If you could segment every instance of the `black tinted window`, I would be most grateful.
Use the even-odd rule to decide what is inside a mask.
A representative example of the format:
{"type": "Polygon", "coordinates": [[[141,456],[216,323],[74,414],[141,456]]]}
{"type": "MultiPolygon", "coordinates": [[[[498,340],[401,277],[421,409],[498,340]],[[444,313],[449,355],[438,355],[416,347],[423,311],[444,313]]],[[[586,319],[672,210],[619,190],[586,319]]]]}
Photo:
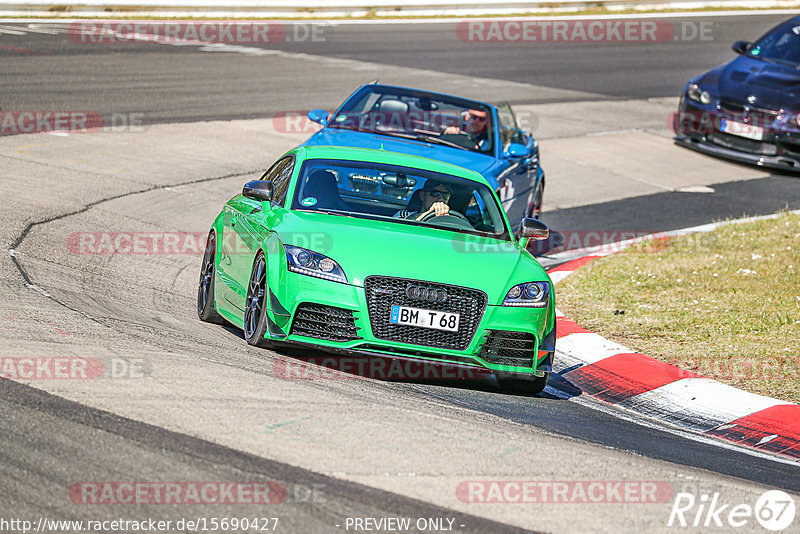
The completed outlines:
{"type": "Polygon", "coordinates": [[[294,165],[294,158],[291,156],[287,156],[274,164],[265,174],[261,179],[272,181],[274,190],[273,202],[281,206],[283,206],[294,165]]]}
{"type": "Polygon", "coordinates": [[[788,25],[780,26],[768,34],[756,43],[749,51],[749,55],[761,58],[765,60],[795,66],[800,65],[800,24],[794,23],[788,25]]]}

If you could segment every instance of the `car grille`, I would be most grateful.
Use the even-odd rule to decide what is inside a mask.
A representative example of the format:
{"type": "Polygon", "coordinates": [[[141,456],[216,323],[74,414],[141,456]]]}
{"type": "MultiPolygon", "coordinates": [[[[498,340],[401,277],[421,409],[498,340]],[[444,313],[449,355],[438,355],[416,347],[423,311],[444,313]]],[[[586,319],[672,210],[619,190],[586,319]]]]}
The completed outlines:
{"type": "Polygon", "coordinates": [[[708,135],[708,140],[720,146],[753,154],[772,156],[777,154],[777,146],[774,144],[757,141],[738,136],[717,132],[708,135]]]}
{"type": "Polygon", "coordinates": [[[767,127],[781,114],[780,110],[775,110],[766,108],[756,107],[731,100],[722,99],[720,103],[720,110],[726,113],[733,115],[733,119],[740,121],[744,120],[745,118],[750,119],[750,123],[760,126],[767,127]]]}
{"type": "Polygon", "coordinates": [[[470,344],[487,305],[488,298],[485,292],[458,286],[407,279],[375,276],[366,277],[364,284],[370,321],[375,338],[386,340],[425,346],[463,350],[470,344]],[[460,314],[459,328],[457,332],[452,332],[421,327],[391,324],[389,320],[392,305],[398,305],[460,314]],[[405,294],[408,284],[415,284],[428,288],[446,291],[448,299],[444,302],[412,299],[405,294]]]}
{"type": "Polygon", "coordinates": [[[301,303],[295,312],[290,334],[301,335],[314,338],[332,341],[342,342],[362,339],[358,335],[359,327],[355,326],[355,318],[353,312],[342,308],[310,303],[301,303]]]}
{"type": "Polygon", "coordinates": [[[488,330],[485,340],[477,354],[488,362],[494,364],[533,367],[536,345],[536,340],[533,334],[525,332],[488,330]]]}

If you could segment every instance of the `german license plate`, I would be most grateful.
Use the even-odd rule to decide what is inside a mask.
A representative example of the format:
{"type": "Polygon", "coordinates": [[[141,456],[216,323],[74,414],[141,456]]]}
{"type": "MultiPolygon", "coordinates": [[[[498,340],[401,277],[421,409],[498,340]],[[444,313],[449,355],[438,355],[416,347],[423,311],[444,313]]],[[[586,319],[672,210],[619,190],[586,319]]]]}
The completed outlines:
{"type": "Polygon", "coordinates": [[[445,312],[393,305],[391,309],[390,318],[390,323],[394,324],[414,326],[455,332],[458,331],[460,316],[458,313],[445,312]]]}
{"type": "Polygon", "coordinates": [[[763,140],[764,127],[762,127],[721,118],[720,129],[722,132],[759,141],[763,140]]]}

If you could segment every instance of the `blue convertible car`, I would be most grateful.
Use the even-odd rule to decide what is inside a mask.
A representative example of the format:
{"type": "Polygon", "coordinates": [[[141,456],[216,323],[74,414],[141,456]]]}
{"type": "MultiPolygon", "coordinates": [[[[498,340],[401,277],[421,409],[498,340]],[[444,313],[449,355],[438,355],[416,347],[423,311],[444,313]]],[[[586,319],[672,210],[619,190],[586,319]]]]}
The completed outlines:
{"type": "Polygon", "coordinates": [[[689,81],[680,100],[679,111],[675,126],[677,143],[706,153],[748,163],[796,172],[800,170],[800,17],[795,17],[777,26],[755,42],[737,41],[732,48],[740,55],[733,60],[689,81]]]}
{"type": "MultiPolygon", "coordinates": [[[[540,165],[538,145],[535,139],[519,127],[516,116],[508,103],[495,105],[427,91],[371,83],[361,86],[330,116],[323,110],[312,110],[307,116],[324,127],[304,144],[372,148],[421,156],[454,164],[480,173],[499,192],[507,211],[510,205],[520,206],[518,199],[523,200],[522,208],[508,214],[513,223],[524,217],[538,218],[541,212],[545,177],[540,165]],[[512,199],[503,197],[510,190],[515,191],[512,199]]],[[[386,187],[385,183],[375,177],[351,177],[347,178],[351,183],[341,185],[356,190],[368,192],[370,188],[386,187]]]]}

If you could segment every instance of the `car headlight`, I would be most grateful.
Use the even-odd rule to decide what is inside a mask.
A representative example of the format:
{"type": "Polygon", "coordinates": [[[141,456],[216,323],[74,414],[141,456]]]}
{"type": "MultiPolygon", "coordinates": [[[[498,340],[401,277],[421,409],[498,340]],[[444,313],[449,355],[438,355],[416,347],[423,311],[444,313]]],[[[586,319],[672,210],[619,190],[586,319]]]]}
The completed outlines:
{"type": "Polygon", "coordinates": [[[502,304],[503,306],[530,307],[541,308],[547,306],[550,293],[550,284],[547,282],[531,282],[516,285],[509,290],[502,304]]]}
{"type": "Polygon", "coordinates": [[[687,90],[687,96],[692,100],[706,105],[711,102],[711,94],[707,91],[701,90],[697,84],[690,84],[687,90]]]}
{"type": "Polygon", "coordinates": [[[347,279],[343,270],[339,264],[330,258],[326,256],[316,252],[302,248],[289,245],[284,245],[287,257],[287,267],[289,271],[305,275],[342,283],[347,283],[347,279]]]}

